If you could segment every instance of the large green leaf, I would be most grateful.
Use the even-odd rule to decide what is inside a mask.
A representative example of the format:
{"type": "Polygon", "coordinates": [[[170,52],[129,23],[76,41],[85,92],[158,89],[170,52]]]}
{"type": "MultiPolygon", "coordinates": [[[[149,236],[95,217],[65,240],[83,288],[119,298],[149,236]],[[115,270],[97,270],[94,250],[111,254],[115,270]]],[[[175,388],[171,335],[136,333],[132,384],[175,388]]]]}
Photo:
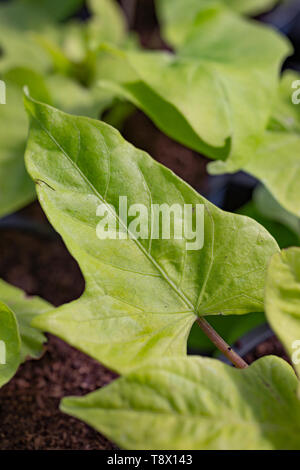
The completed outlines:
{"type": "MultiPolygon", "coordinates": [[[[205,6],[209,6],[213,3],[212,0],[156,0],[156,5],[159,18],[165,39],[173,45],[177,46],[183,43],[191,28],[197,21],[198,15],[205,6]]],[[[278,0],[220,0],[220,2],[238,12],[248,14],[257,14],[267,10],[277,3],[278,3],[278,0]]]]}
{"type": "MultiPolygon", "coordinates": [[[[293,362],[299,376],[300,376],[300,248],[291,248],[273,256],[269,267],[266,286],[265,300],[267,317],[273,329],[292,358],[296,358],[293,362]]],[[[300,386],[299,388],[299,399],[300,397],[300,386]]]]}
{"type": "Polygon", "coordinates": [[[297,379],[291,367],[281,359],[270,356],[261,359],[242,371],[235,369],[216,360],[197,357],[167,359],[150,364],[107,386],[82,398],[74,397],[66,398],[62,401],[61,410],[83,420],[117,443],[121,448],[130,449],[226,450],[300,449],[300,401],[296,398],[297,379]]]}
{"type": "Polygon", "coordinates": [[[21,344],[17,321],[13,312],[4,304],[0,301],[0,387],[9,381],[15,373],[20,363],[20,350],[21,344]]]}
{"type": "MultiPolygon", "coordinates": [[[[207,201],[171,172],[125,141],[116,130],[101,122],[69,115],[25,97],[26,106],[31,118],[31,125],[26,158],[28,171],[36,182],[39,199],[50,221],[63,238],[68,248],[80,265],[86,281],[86,291],[80,299],[35,319],[34,325],[57,335],[114,369],[123,372],[152,357],[185,354],[188,332],[197,315],[230,314],[242,314],[263,309],[263,291],[266,265],[270,257],[278,248],[273,238],[259,225],[250,219],[221,211],[207,201]],[[117,219],[114,210],[118,212],[119,195],[128,197],[128,207],[135,203],[144,204],[151,211],[151,204],[201,204],[205,205],[204,248],[196,251],[186,250],[186,239],[143,239],[135,237],[122,220],[120,230],[126,230],[129,235],[127,240],[97,239],[96,230],[99,219],[96,214],[98,204],[112,205],[111,216],[117,219]]],[[[153,219],[148,222],[154,233],[159,224],[153,219]]]]}
{"type": "Polygon", "coordinates": [[[149,115],[160,129],[178,141],[212,158],[226,160],[226,171],[233,171],[241,167],[255,149],[268,123],[273,99],[277,90],[279,69],[284,58],[290,52],[286,41],[269,28],[243,18],[221,5],[213,2],[210,6],[201,9],[194,26],[190,28],[188,36],[175,54],[159,51],[151,52],[115,51],[114,55],[119,57],[119,67],[126,61],[134,73],[131,79],[118,83],[99,82],[101,86],[105,86],[122,94],[149,115]]]}
{"type": "Polygon", "coordinates": [[[21,290],[9,284],[2,280],[0,280],[0,298],[15,314],[20,334],[21,339],[20,360],[23,361],[28,358],[38,358],[41,354],[42,350],[42,346],[46,338],[40,331],[31,326],[31,321],[38,315],[50,310],[52,308],[49,303],[37,297],[29,297],[21,290]]]}

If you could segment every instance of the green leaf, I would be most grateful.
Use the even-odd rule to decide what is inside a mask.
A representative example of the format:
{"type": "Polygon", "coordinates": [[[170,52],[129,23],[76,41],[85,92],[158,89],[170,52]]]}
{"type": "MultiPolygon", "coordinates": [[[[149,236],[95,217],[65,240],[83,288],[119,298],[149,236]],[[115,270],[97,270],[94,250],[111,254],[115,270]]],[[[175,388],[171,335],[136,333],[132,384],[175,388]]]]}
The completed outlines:
{"type": "Polygon", "coordinates": [[[300,79],[300,75],[293,72],[286,72],[282,79],[278,97],[274,106],[272,118],[269,124],[269,128],[260,141],[256,149],[249,158],[247,163],[242,165],[243,169],[261,180],[268,189],[281,205],[290,212],[298,217],[300,216],[300,189],[299,184],[300,172],[299,165],[300,143],[300,106],[292,103],[292,94],[296,91],[292,86],[293,82],[300,79]]]}
{"type": "Polygon", "coordinates": [[[0,217],[8,214],[22,207],[35,199],[35,188],[26,171],[23,158],[25,150],[27,133],[28,133],[28,120],[22,105],[22,86],[28,86],[32,94],[38,98],[47,101],[50,99],[46,85],[42,76],[31,70],[23,68],[17,68],[12,70],[3,77],[6,84],[6,105],[0,105],[0,185],[1,189],[0,196],[0,217]]]}
{"type": "Polygon", "coordinates": [[[93,14],[92,18],[88,23],[88,34],[89,44],[91,48],[96,48],[102,42],[108,41],[117,44],[122,43],[126,35],[126,23],[124,14],[121,8],[115,0],[88,0],[88,6],[93,14]]]}
{"type": "Polygon", "coordinates": [[[36,198],[36,192],[31,180],[25,168],[24,157],[28,127],[28,119],[23,107],[22,88],[26,85],[30,90],[31,94],[37,98],[50,104],[54,104],[65,111],[76,114],[91,116],[96,118],[112,103],[112,96],[107,94],[95,87],[88,89],[84,87],[70,78],[59,75],[53,75],[45,77],[27,68],[18,67],[11,70],[4,75],[7,93],[6,105],[0,105],[0,218],[25,206],[36,198]]]}
{"type": "Polygon", "coordinates": [[[40,73],[43,73],[47,71],[51,64],[50,60],[44,50],[30,33],[11,29],[6,25],[0,25],[0,45],[1,49],[0,62],[0,72],[4,73],[14,67],[28,67],[40,73]]]}
{"type": "Polygon", "coordinates": [[[256,206],[262,215],[270,219],[278,222],[287,227],[300,239],[300,219],[284,209],[277,201],[267,189],[261,186],[254,191],[253,198],[256,206]]]}
{"type": "Polygon", "coordinates": [[[86,88],[71,78],[56,74],[51,76],[46,79],[46,82],[55,104],[58,108],[70,113],[94,118],[98,118],[102,113],[106,109],[112,104],[113,96],[101,90],[97,87],[86,88]]]}
{"type": "Polygon", "coordinates": [[[286,70],[283,74],[280,82],[279,93],[277,94],[273,109],[272,117],[269,124],[269,129],[273,131],[282,131],[300,133],[300,110],[298,105],[293,104],[292,99],[292,95],[297,90],[293,87],[293,83],[300,80],[300,74],[291,70],[286,70]]]}
{"type": "Polygon", "coordinates": [[[189,33],[190,29],[196,22],[199,14],[203,8],[207,7],[213,4],[222,3],[237,12],[251,15],[261,13],[269,9],[276,4],[279,0],[220,0],[219,2],[210,0],[156,0],[157,11],[165,39],[171,44],[175,46],[181,45],[189,33]]]}
{"type": "Polygon", "coordinates": [[[7,4],[1,5],[0,12],[1,19],[0,22],[11,27],[16,27],[20,29],[29,29],[33,27],[42,29],[44,25],[65,19],[77,11],[83,4],[83,0],[10,0],[7,4]]]}
{"type": "MultiPolygon", "coordinates": [[[[273,329],[291,357],[295,368],[300,378],[300,248],[291,248],[273,256],[268,271],[266,286],[265,301],[267,317],[273,329]]],[[[300,397],[300,385],[299,387],[299,399],[300,397]]]]}
{"type": "MultiPolygon", "coordinates": [[[[280,2],[280,0],[227,0],[223,0],[228,6],[238,12],[251,15],[257,15],[269,10],[273,7],[280,2]]],[[[281,0],[282,2],[286,0],[281,0]]]]}
{"type": "Polygon", "coordinates": [[[17,322],[14,313],[4,304],[0,301],[0,388],[11,379],[15,373],[20,363],[20,345],[21,345],[17,322]]]}
{"type": "Polygon", "coordinates": [[[126,61],[134,73],[131,79],[120,83],[110,83],[100,82],[100,86],[106,86],[111,90],[117,91],[143,110],[163,132],[185,145],[211,158],[226,160],[226,171],[234,171],[242,166],[255,149],[269,121],[272,103],[278,84],[278,73],[283,59],[289,52],[289,47],[286,41],[271,29],[243,18],[221,5],[213,3],[210,7],[202,8],[193,27],[189,29],[189,34],[175,54],[159,51],[151,52],[115,51],[114,56],[119,55],[120,65],[126,61]]]}
{"type": "Polygon", "coordinates": [[[84,0],[28,0],[18,0],[18,3],[23,4],[31,11],[41,11],[44,17],[52,20],[53,21],[57,21],[65,19],[78,11],[80,7],[84,5],[84,0]]]}
{"type": "MultiPolygon", "coordinates": [[[[36,182],[39,199],[51,223],[63,238],[69,250],[79,264],[86,281],[86,291],[80,299],[35,319],[33,325],[53,333],[114,369],[123,372],[152,357],[156,357],[185,354],[188,332],[197,315],[230,314],[242,314],[263,309],[263,293],[266,265],[271,255],[278,250],[276,242],[260,225],[250,219],[224,212],[212,205],[171,172],[125,141],[117,131],[104,123],[85,118],[71,116],[26,97],[25,102],[31,118],[31,124],[26,157],[28,171],[36,182]],[[205,205],[204,226],[204,249],[196,251],[186,250],[186,239],[137,239],[130,231],[128,240],[97,239],[96,228],[100,218],[96,216],[97,206],[111,204],[118,213],[119,195],[127,196],[128,207],[135,203],[144,204],[151,211],[151,204],[201,204],[205,205]]],[[[149,224],[155,230],[158,226],[153,219],[149,224]]]]}
{"type": "Polygon", "coordinates": [[[251,450],[300,449],[299,435],[300,431],[300,401],[296,398],[297,379],[291,367],[281,359],[270,356],[259,360],[246,369],[237,370],[216,360],[197,357],[165,359],[148,365],[83,398],[73,397],[63,399],[61,406],[62,411],[83,420],[125,449],[176,450],[251,450]]]}
{"type": "Polygon", "coordinates": [[[0,279],[0,298],[8,307],[14,311],[20,332],[21,341],[20,358],[20,362],[24,361],[28,358],[36,358],[40,357],[42,350],[42,346],[46,339],[44,335],[38,330],[31,326],[31,321],[38,315],[50,310],[52,305],[38,297],[29,297],[21,290],[11,285],[0,279]]]}
{"type": "Polygon", "coordinates": [[[280,205],[266,188],[262,186],[258,186],[253,193],[253,199],[239,210],[238,213],[253,218],[268,230],[276,240],[281,248],[286,248],[292,246],[300,246],[300,219],[287,211],[280,205]]]}

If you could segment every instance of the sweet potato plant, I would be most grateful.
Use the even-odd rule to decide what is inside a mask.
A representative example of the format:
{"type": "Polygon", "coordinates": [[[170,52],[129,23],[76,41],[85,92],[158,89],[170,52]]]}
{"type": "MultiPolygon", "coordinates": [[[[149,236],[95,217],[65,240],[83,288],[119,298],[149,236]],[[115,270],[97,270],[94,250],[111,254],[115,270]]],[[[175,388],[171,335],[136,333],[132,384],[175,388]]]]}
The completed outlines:
{"type": "Polygon", "coordinates": [[[61,410],[88,423],[124,449],[300,449],[300,256],[299,193],[300,109],[290,100],[297,72],[287,71],[280,77],[282,62],[291,52],[291,44],[277,32],[247,17],[272,7],[275,1],[156,0],[164,40],[172,47],[172,52],[144,50],[126,30],[124,18],[114,1],[92,0],[88,1],[92,16],[83,25],[76,20],[58,23],[75,12],[81,1],[54,2],[27,0],[16,0],[2,7],[0,42],[8,49],[0,62],[0,75],[7,83],[7,104],[0,109],[0,215],[8,214],[37,197],[48,219],[78,263],[85,280],[85,291],[79,299],[56,308],[39,298],[27,298],[20,290],[0,281],[0,339],[6,345],[4,361],[0,362],[0,387],[10,380],[23,360],[40,357],[45,331],[57,336],[121,375],[113,383],[84,397],[69,397],[62,399],[61,410]],[[208,165],[212,174],[245,170],[266,184],[256,189],[253,200],[237,213],[223,211],[146,153],[125,140],[118,129],[98,118],[104,110],[119,107],[122,100],[142,109],[163,132],[214,161],[208,165]],[[211,325],[211,321],[225,322],[229,316],[233,324],[263,312],[291,358],[291,364],[276,356],[265,356],[249,366],[211,325]],[[197,226],[197,205],[203,207],[203,244],[196,249],[187,250],[188,236],[153,237],[160,232],[162,221],[153,217],[152,206],[191,207],[192,226],[197,226]],[[194,324],[233,365],[229,366],[218,359],[187,355],[187,340],[194,324]],[[143,214],[137,210],[136,219],[123,218],[118,211],[120,197],[126,197],[129,205],[146,207],[151,215],[142,237],[143,214]],[[99,206],[104,207],[108,226],[114,229],[104,237],[98,237],[99,206]],[[23,156],[27,129],[26,112],[30,122],[24,161],[23,156]]]}

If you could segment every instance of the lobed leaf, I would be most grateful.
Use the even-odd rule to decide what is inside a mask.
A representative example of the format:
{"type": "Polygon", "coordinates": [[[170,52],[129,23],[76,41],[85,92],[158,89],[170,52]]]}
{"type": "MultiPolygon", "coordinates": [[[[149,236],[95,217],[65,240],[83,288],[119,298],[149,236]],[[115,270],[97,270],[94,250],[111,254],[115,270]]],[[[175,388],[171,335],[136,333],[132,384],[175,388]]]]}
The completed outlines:
{"type": "MultiPolygon", "coordinates": [[[[263,292],[266,266],[271,255],[278,250],[276,242],[260,225],[248,218],[224,212],[207,201],[169,170],[151,159],[146,153],[136,149],[124,140],[118,132],[103,122],[69,115],[27,97],[25,102],[31,121],[26,160],[28,171],[37,184],[38,197],[51,223],[63,238],[69,250],[79,264],[86,281],[86,291],[79,300],[63,306],[35,319],[32,325],[53,333],[117,371],[124,372],[153,357],[185,355],[186,343],[190,328],[197,316],[218,314],[241,314],[263,310],[263,292]],[[204,221],[204,249],[195,251],[186,250],[186,239],[141,239],[132,235],[121,220],[121,230],[127,230],[128,240],[97,239],[96,230],[99,219],[96,214],[97,207],[101,204],[114,209],[111,215],[117,218],[119,196],[127,196],[128,207],[135,203],[144,204],[151,211],[151,204],[180,204],[203,204],[205,208],[204,221]]],[[[153,218],[149,222],[149,234],[158,229],[153,218]]]]}
{"type": "Polygon", "coordinates": [[[296,395],[298,381],[291,367],[281,359],[270,356],[259,360],[246,369],[237,370],[216,360],[197,357],[164,359],[137,370],[105,387],[84,397],[70,397],[62,400],[61,410],[88,423],[124,449],[177,450],[267,450],[300,449],[299,435],[300,429],[300,403],[296,395]]]}
{"type": "MultiPolygon", "coordinates": [[[[300,377],[300,248],[290,248],[279,253],[273,256],[268,271],[266,286],[265,301],[267,317],[273,329],[291,357],[295,368],[300,377]]],[[[299,399],[300,397],[300,386],[299,388],[299,399]]]]}

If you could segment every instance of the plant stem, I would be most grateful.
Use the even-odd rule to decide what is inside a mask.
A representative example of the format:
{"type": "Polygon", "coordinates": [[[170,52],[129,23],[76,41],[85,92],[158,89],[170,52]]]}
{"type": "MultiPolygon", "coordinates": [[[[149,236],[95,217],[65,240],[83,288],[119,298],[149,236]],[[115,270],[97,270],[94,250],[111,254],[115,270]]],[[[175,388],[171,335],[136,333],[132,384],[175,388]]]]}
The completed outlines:
{"type": "Polygon", "coordinates": [[[248,364],[232,349],[214,329],[203,317],[197,318],[197,323],[202,330],[206,335],[212,342],[230,361],[234,366],[240,369],[248,368],[248,364]]]}

